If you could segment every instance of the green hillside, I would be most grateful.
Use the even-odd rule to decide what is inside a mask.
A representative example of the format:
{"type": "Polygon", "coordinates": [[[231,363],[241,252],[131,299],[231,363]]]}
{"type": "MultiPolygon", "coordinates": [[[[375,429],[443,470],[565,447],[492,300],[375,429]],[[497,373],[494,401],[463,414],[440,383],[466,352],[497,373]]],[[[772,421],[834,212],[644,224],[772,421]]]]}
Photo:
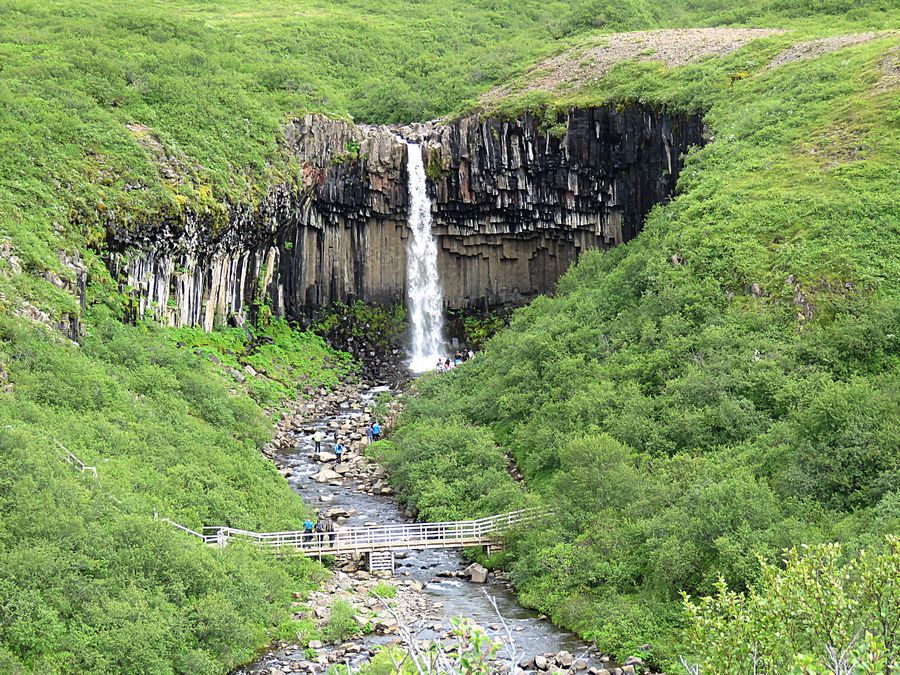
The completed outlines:
{"type": "Polygon", "coordinates": [[[900,529],[897,484],[899,268],[896,36],[886,36],[769,70],[765,64],[797,41],[898,27],[895,3],[794,0],[663,2],[591,0],[409,0],[158,2],[4,0],[0,11],[0,672],[225,672],[273,638],[305,629],[289,618],[290,599],[313,586],[322,568],[299,561],[277,562],[241,548],[211,550],[154,517],[154,512],[194,528],[213,522],[258,529],[295,527],[306,508],[257,450],[273,433],[264,409],[298,393],[298,379],[327,386],[349,372],[346,357],[278,322],[251,328],[272,338],[272,346],[249,355],[243,331],[199,332],[123,323],[126,300],[103,264],[106,227],[149,222],[195,209],[219,226],[230,203],[256,203],[272,184],[300,185],[299,169],[281,148],[281,127],[289,117],[313,111],[369,122],[411,121],[472,110],[493,86],[513,83],[511,96],[490,99],[497,115],[532,109],[551,117],[571,104],[641,101],[706,114],[714,140],[689,157],[676,202],[654,211],[643,236],[619,250],[589,255],[561,281],[559,295],[522,310],[475,363],[450,376],[423,381],[395,446],[386,446],[397,481],[427,517],[495,511],[524,499],[548,501],[558,512],[553,525],[513,544],[506,561],[526,601],[615,650],[650,641],[656,663],[672,662],[684,619],[676,592],[710,593],[719,571],[740,588],[757,575],[756,553],[771,557],[789,543],[841,540],[850,552],[900,529]],[[669,71],[652,62],[620,64],[593,88],[528,93],[527,67],[568,48],[583,49],[601,32],[725,24],[788,29],[733,54],[669,71]],[[60,443],[98,470],[98,482],[59,460],[60,443]],[[228,368],[260,363],[271,376],[238,385],[228,368]],[[526,471],[528,496],[505,475],[507,453],[526,471]],[[84,329],[77,345],[63,337],[56,324],[77,317],[84,329]],[[76,261],[84,261],[87,290],[84,308],[76,298],[76,261]]]}
{"type": "MultiPolygon", "coordinates": [[[[700,647],[680,642],[685,620],[679,593],[714,594],[720,575],[738,591],[750,587],[761,573],[757,557],[776,562],[785,547],[841,540],[846,554],[883,544],[885,535],[900,531],[900,194],[896,35],[771,68],[767,66],[784,47],[784,36],[759,41],[730,57],[667,71],[654,63],[618,65],[597,88],[562,94],[530,93],[507,107],[638,100],[705,110],[712,142],[686,159],[676,200],[653,211],[641,236],[615,250],[585,254],[560,282],[555,298],[541,298],[513,315],[511,327],[494,338],[483,354],[454,373],[424,377],[409,401],[404,426],[383,452],[408,500],[428,519],[443,520],[540,501],[556,512],[550,523],[514,540],[507,554],[495,562],[508,568],[524,601],[624,657],[649,642],[643,656],[659,667],[678,668],[676,656],[700,647]],[[509,456],[525,474],[527,494],[506,473],[509,456]]],[[[810,637],[810,649],[825,663],[824,646],[810,637]]],[[[895,597],[888,611],[900,617],[895,597]]],[[[896,664],[897,643],[888,651],[896,664]]]]}

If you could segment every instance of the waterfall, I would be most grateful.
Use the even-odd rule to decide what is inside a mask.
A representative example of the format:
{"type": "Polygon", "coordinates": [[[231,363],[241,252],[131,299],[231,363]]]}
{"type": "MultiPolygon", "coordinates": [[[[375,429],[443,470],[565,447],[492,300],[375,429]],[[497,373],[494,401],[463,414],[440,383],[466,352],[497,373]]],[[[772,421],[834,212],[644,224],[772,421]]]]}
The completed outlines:
{"type": "Polygon", "coordinates": [[[410,369],[415,372],[423,372],[434,367],[438,358],[444,355],[442,294],[438,276],[437,261],[437,243],[432,233],[431,203],[427,193],[426,180],[421,149],[418,144],[405,141],[407,146],[407,158],[409,209],[408,217],[409,235],[407,242],[407,272],[408,308],[411,327],[411,356],[410,369]]]}

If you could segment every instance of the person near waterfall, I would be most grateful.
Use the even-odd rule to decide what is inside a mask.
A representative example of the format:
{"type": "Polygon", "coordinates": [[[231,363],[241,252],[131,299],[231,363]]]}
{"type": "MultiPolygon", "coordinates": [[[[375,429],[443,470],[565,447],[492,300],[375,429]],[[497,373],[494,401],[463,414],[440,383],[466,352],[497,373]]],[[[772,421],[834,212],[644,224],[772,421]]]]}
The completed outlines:
{"type": "Polygon", "coordinates": [[[339,442],[337,442],[334,447],[334,453],[336,457],[336,464],[341,464],[342,460],[343,452],[344,454],[345,449],[344,445],[339,442]]]}
{"type": "Polygon", "coordinates": [[[315,431],[313,435],[313,439],[315,446],[315,451],[320,453],[321,449],[321,444],[324,439],[324,434],[320,429],[315,431]]]}
{"type": "Polygon", "coordinates": [[[372,424],[371,424],[366,428],[366,432],[367,440],[368,444],[372,444],[374,441],[374,433],[372,428],[372,424]]]}
{"type": "Polygon", "coordinates": [[[374,441],[379,441],[381,437],[381,427],[377,421],[373,421],[371,425],[371,429],[373,434],[374,441]]]}

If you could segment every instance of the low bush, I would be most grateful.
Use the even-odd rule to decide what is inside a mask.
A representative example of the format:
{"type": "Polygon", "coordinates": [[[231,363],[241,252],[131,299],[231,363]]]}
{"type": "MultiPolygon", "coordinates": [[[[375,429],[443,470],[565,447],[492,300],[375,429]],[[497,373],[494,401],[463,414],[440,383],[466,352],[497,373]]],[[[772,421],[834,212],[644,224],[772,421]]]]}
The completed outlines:
{"type": "Polygon", "coordinates": [[[335,600],[331,606],[331,613],[327,622],[323,630],[323,636],[329,642],[337,644],[348,640],[360,634],[361,630],[354,617],[355,613],[353,608],[347,601],[341,600],[335,600]]]}

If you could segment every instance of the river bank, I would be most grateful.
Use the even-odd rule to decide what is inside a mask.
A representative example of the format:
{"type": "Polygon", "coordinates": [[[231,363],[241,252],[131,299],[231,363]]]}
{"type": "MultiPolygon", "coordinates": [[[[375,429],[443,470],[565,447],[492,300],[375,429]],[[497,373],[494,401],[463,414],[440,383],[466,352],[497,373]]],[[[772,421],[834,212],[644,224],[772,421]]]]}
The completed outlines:
{"type": "MultiPolygon", "coordinates": [[[[333,645],[315,639],[306,644],[291,642],[274,644],[268,653],[239,672],[276,675],[292,672],[321,673],[339,663],[355,671],[363,666],[385,645],[403,646],[410,636],[418,643],[438,642],[445,651],[455,643],[450,619],[463,615],[483,627],[492,640],[512,646],[512,672],[575,672],[599,675],[636,672],[634,663],[618,668],[609,665],[609,659],[573,635],[552,625],[546,618],[520,606],[510,585],[500,574],[491,573],[483,584],[474,583],[465,576],[466,563],[458,551],[444,550],[398,552],[395,576],[368,572],[363,559],[341,558],[330,561],[333,574],[323,588],[296,602],[295,618],[313,619],[320,628],[326,628],[335,606],[346,602],[361,636],[333,645]]],[[[402,509],[393,495],[385,468],[365,456],[366,442],[365,430],[379,394],[391,396],[389,401],[380,401],[378,408],[390,418],[398,412],[400,387],[343,384],[331,391],[319,390],[312,401],[301,401],[279,422],[277,434],[265,452],[318,518],[331,520],[336,528],[412,521],[415,513],[402,509]],[[345,461],[338,465],[329,451],[335,436],[350,449],[345,461]],[[324,431],[328,442],[316,453],[311,436],[318,430],[324,431]]],[[[511,671],[498,664],[498,672],[511,671]]]]}

